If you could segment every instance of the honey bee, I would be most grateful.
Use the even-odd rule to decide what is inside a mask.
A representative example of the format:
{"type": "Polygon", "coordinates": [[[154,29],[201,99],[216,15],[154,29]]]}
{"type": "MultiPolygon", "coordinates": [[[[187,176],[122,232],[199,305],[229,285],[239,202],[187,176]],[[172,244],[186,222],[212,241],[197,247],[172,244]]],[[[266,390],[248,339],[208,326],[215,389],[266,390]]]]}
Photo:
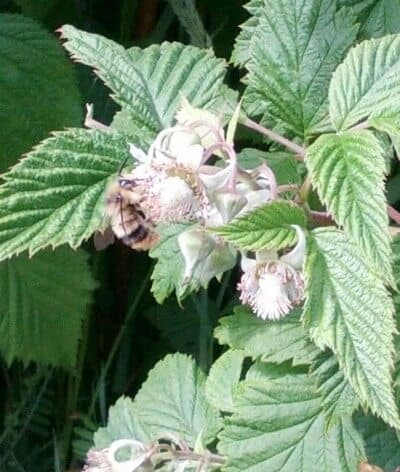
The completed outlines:
{"type": "Polygon", "coordinates": [[[111,222],[111,228],[115,236],[132,249],[146,251],[153,247],[158,241],[158,237],[151,222],[147,219],[141,205],[144,199],[140,184],[128,175],[120,175],[117,181],[111,184],[107,191],[106,204],[106,212],[110,218],[111,222]]]}

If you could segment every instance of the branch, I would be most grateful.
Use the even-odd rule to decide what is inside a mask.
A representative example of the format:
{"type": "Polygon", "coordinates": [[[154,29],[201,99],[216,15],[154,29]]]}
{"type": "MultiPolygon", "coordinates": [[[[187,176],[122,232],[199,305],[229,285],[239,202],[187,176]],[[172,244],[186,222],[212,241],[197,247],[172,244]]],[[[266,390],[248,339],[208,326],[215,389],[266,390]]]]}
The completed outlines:
{"type": "Polygon", "coordinates": [[[301,146],[271,130],[263,126],[248,118],[247,117],[244,121],[240,122],[245,126],[258,132],[266,136],[270,139],[284,146],[291,151],[295,153],[299,160],[304,160],[305,154],[305,148],[301,146]]]}
{"type": "Polygon", "coordinates": [[[388,205],[387,207],[387,211],[390,218],[398,224],[400,224],[400,212],[391,206],[388,205]]]}

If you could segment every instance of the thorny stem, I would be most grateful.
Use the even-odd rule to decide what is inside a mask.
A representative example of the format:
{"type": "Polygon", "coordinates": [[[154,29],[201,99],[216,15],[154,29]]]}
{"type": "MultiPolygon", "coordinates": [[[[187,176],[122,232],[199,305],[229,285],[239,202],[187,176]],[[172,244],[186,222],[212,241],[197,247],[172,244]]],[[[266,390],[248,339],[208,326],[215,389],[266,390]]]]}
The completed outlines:
{"type": "Polygon", "coordinates": [[[270,139],[284,146],[295,153],[299,160],[304,160],[305,154],[305,148],[299,145],[279,134],[263,126],[248,118],[247,117],[244,121],[240,122],[245,126],[258,132],[266,136],[270,139]]]}

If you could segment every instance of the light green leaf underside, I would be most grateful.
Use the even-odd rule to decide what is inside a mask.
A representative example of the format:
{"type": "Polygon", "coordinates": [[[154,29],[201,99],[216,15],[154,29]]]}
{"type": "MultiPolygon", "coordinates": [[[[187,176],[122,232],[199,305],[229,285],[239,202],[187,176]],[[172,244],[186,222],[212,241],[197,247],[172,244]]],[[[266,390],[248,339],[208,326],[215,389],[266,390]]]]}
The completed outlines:
{"type": "Polygon", "coordinates": [[[369,263],[354,244],[347,240],[343,233],[335,229],[322,229],[313,231],[313,237],[308,240],[308,251],[305,267],[306,289],[306,302],[304,308],[304,321],[313,339],[320,348],[330,347],[336,355],[342,370],[362,402],[367,405],[373,412],[392,425],[399,425],[398,414],[393,395],[391,377],[393,366],[393,336],[395,329],[392,301],[381,280],[370,268],[369,263]]]}
{"type": "Polygon", "coordinates": [[[336,12],[336,2],[329,0],[264,0],[264,6],[258,16],[258,24],[250,46],[251,58],[247,64],[249,72],[246,78],[247,88],[244,95],[244,105],[249,114],[256,116],[263,115],[262,121],[274,124],[279,124],[304,141],[309,136],[330,128],[328,109],[327,91],[332,74],[355,39],[358,27],[354,25],[355,19],[348,9],[336,12]]]}
{"type": "Polygon", "coordinates": [[[383,150],[374,135],[369,130],[359,130],[338,135],[322,135],[307,151],[306,162],[313,184],[317,189],[322,202],[327,205],[328,209],[339,224],[344,228],[346,232],[362,249],[371,261],[374,266],[388,282],[392,282],[391,267],[391,254],[386,207],[386,200],[384,192],[385,162],[383,155],[383,150]]]}
{"type": "Polygon", "coordinates": [[[27,151],[35,144],[46,137],[51,130],[80,125],[82,114],[79,93],[73,74],[73,66],[69,62],[57,41],[53,36],[34,21],[21,15],[0,14],[0,143],[0,172],[4,172],[22,153],[27,151]]]}
{"type": "Polygon", "coordinates": [[[371,115],[379,115],[383,112],[398,113],[400,109],[400,35],[389,35],[382,38],[365,41],[352,48],[341,65],[334,72],[329,89],[329,109],[332,122],[337,130],[345,130],[366,119],[371,115]]]}
{"type": "Polygon", "coordinates": [[[26,366],[31,361],[46,365],[61,366],[72,370],[75,366],[78,344],[81,337],[82,323],[86,318],[95,284],[91,274],[86,254],[80,250],[73,252],[68,248],[64,247],[52,252],[42,252],[31,259],[25,255],[0,263],[0,353],[7,363],[20,359],[26,366]]]}
{"type": "Polygon", "coordinates": [[[104,192],[111,175],[116,173],[121,162],[129,156],[128,145],[124,137],[115,134],[75,129],[58,133],[53,137],[44,141],[32,151],[4,177],[6,181],[0,188],[0,261],[26,250],[31,254],[47,246],[53,247],[67,243],[75,248],[104,225],[104,192]]]}
{"type": "Polygon", "coordinates": [[[340,369],[336,358],[330,352],[323,352],[316,360],[312,368],[312,372],[316,379],[317,384],[322,397],[322,405],[326,422],[328,428],[337,423],[341,418],[350,417],[357,408],[360,402],[358,397],[340,369]]]}
{"type": "Polygon", "coordinates": [[[321,411],[321,400],[311,379],[304,375],[283,375],[279,377],[250,379],[240,385],[234,405],[234,414],[225,420],[225,426],[220,435],[219,452],[227,456],[227,465],[223,468],[228,472],[242,471],[253,472],[291,472],[330,471],[353,472],[357,470],[358,462],[365,457],[361,439],[349,419],[343,419],[326,433],[325,428],[325,420],[321,411]]]}
{"type": "Polygon", "coordinates": [[[278,249],[296,244],[297,238],[295,229],[291,225],[306,226],[306,217],[304,212],[300,207],[289,201],[278,201],[276,200],[252,211],[224,226],[211,230],[241,249],[247,250],[274,249],[278,249]]]}
{"type": "Polygon", "coordinates": [[[133,439],[144,442],[147,442],[151,439],[149,435],[145,430],[139,419],[139,413],[135,404],[130,398],[121,396],[114,405],[109,408],[107,425],[103,428],[99,428],[94,435],[94,444],[96,449],[101,449],[108,448],[113,441],[124,439],[133,439]]]}
{"type": "Polygon", "coordinates": [[[206,444],[214,439],[219,428],[219,417],[217,412],[207,403],[205,393],[205,375],[196,365],[193,359],[183,354],[176,354],[167,356],[154,367],[150,372],[147,379],[135,398],[135,404],[140,414],[140,420],[146,430],[153,437],[161,433],[169,432],[177,435],[187,441],[190,446],[194,446],[197,438],[202,435],[203,443],[206,444]]]}
{"type": "Polygon", "coordinates": [[[256,317],[247,307],[239,306],[234,309],[234,314],[220,319],[220,324],[215,331],[215,336],[220,344],[226,344],[233,349],[242,350],[254,360],[259,359],[263,361],[281,363],[291,359],[294,365],[309,364],[315,358],[319,351],[309,339],[303,330],[299,318],[299,311],[295,309],[292,313],[281,320],[267,323],[256,317]]]}
{"type": "Polygon", "coordinates": [[[183,45],[179,43],[164,43],[160,45],[153,45],[144,50],[135,47],[127,50],[118,44],[99,35],[84,32],[66,24],[62,29],[62,37],[67,40],[64,45],[74,58],[83,63],[94,68],[99,76],[112,91],[112,96],[121,107],[124,119],[124,130],[130,129],[130,133],[148,145],[161,129],[171,126],[176,112],[180,105],[183,94],[194,107],[206,108],[221,98],[223,80],[225,73],[225,62],[215,57],[211,51],[183,45]]]}
{"type": "Polygon", "coordinates": [[[241,30],[235,40],[234,48],[232,53],[231,60],[236,66],[244,66],[251,58],[251,39],[256,33],[259,22],[259,17],[262,13],[262,11],[265,6],[265,0],[251,0],[243,6],[251,15],[240,27],[241,30]]]}
{"type": "Polygon", "coordinates": [[[206,397],[209,403],[217,410],[228,412],[233,412],[233,399],[235,391],[239,382],[245,355],[243,351],[230,349],[223,354],[215,361],[210,370],[206,383],[206,397]]]}

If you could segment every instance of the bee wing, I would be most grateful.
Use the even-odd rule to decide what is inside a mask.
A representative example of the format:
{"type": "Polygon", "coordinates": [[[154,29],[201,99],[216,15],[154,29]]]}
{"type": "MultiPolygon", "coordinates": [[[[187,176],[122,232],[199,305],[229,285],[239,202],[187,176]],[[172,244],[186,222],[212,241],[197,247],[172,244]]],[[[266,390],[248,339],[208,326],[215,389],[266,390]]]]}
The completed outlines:
{"type": "Polygon", "coordinates": [[[97,251],[99,251],[103,250],[110,245],[114,243],[115,240],[113,231],[112,231],[111,227],[107,227],[103,232],[97,230],[94,234],[94,245],[97,251]]]}

